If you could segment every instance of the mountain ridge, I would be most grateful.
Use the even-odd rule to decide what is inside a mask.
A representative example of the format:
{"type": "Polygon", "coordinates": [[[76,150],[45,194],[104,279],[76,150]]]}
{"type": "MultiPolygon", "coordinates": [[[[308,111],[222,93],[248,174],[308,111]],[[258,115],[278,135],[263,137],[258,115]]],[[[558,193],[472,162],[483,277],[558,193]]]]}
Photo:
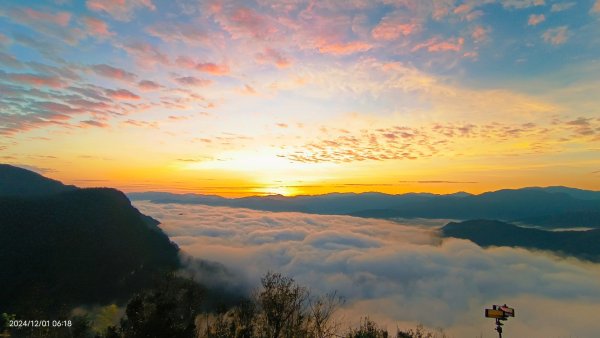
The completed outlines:
{"type": "Polygon", "coordinates": [[[17,197],[36,196],[40,196],[69,191],[77,189],[74,185],[65,185],[59,181],[48,178],[30,170],[7,164],[0,164],[0,196],[12,196],[17,197]]]}
{"type": "Polygon", "coordinates": [[[43,318],[45,314],[66,315],[73,307],[85,304],[107,304],[112,302],[123,303],[141,289],[152,286],[155,281],[166,273],[173,272],[180,268],[179,249],[158,226],[158,221],[140,213],[123,192],[110,188],[88,188],[82,189],[66,185],[20,168],[16,170],[11,166],[0,166],[0,187],[11,187],[0,192],[0,287],[0,302],[2,310],[34,318],[43,318]],[[16,182],[10,181],[16,177],[24,178],[16,182]],[[31,194],[31,186],[38,190],[31,194]],[[28,177],[34,181],[32,186],[28,177]]]}
{"type": "Polygon", "coordinates": [[[600,229],[581,231],[551,231],[529,228],[525,228],[509,223],[492,220],[485,220],[480,219],[460,222],[450,222],[439,230],[444,237],[451,237],[469,240],[482,247],[501,246],[517,247],[550,251],[560,255],[567,255],[595,262],[600,262],[600,248],[597,244],[600,240],[600,229]]]}
{"type": "MultiPolygon", "coordinates": [[[[572,214],[586,214],[594,215],[600,211],[600,191],[593,191],[564,187],[528,187],[520,189],[503,189],[476,195],[465,193],[441,195],[425,193],[390,194],[378,193],[333,193],[321,195],[304,195],[288,197],[279,195],[227,198],[214,195],[188,194],[175,194],[164,192],[144,192],[127,194],[133,200],[148,200],[155,203],[180,203],[235,207],[277,212],[284,211],[344,215],[373,218],[440,218],[465,220],[469,219],[486,218],[518,222],[531,221],[544,226],[557,227],[570,223],[558,216],[572,214]]],[[[576,217],[570,226],[600,226],[597,222],[588,222],[589,217],[576,217]]]]}

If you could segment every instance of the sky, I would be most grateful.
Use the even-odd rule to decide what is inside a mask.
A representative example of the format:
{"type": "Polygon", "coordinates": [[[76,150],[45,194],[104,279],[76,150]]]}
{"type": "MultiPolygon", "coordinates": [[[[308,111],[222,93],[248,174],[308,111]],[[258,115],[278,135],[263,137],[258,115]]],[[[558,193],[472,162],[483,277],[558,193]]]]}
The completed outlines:
{"type": "Polygon", "coordinates": [[[478,193],[505,188],[560,185],[599,190],[600,178],[600,1],[507,0],[427,1],[408,0],[238,1],[84,0],[8,1],[0,6],[0,161],[30,168],[55,179],[80,186],[111,186],[127,191],[193,192],[229,196],[276,194],[287,195],[374,191],[391,193],[418,192],[450,193],[460,191],[478,193]]]}
{"type": "Polygon", "coordinates": [[[600,265],[558,256],[545,252],[506,247],[481,248],[470,241],[452,238],[441,239],[435,231],[436,227],[445,224],[444,220],[406,224],[384,220],[332,215],[319,215],[287,212],[275,213],[246,209],[183,204],[157,204],[138,200],[134,205],[144,213],[161,220],[161,227],[187,255],[224,264],[235,276],[224,280],[242,281],[250,288],[259,286],[260,277],[270,270],[292,277],[301,285],[309,287],[312,295],[322,295],[335,290],[346,302],[335,315],[342,329],[358,326],[361,318],[368,316],[389,330],[414,328],[420,322],[430,329],[443,328],[450,337],[497,337],[493,320],[484,317],[484,310],[494,304],[506,304],[514,308],[516,316],[505,322],[504,333],[509,337],[596,337],[600,327],[596,314],[600,306],[600,265]]]}

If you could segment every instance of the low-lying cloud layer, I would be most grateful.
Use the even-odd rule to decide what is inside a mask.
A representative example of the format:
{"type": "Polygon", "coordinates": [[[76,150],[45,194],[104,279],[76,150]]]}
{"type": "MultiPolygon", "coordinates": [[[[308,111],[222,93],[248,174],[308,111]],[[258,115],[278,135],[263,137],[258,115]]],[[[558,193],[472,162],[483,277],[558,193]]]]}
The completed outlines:
{"type": "Polygon", "coordinates": [[[483,319],[483,309],[493,304],[506,303],[516,308],[516,317],[507,323],[504,332],[513,337],[593,337],[600,329],[595,313],[600,309],[600,265],[562,258],[545,253],[509,248],[483,249],[469,241],[454,239],[440,239],[430,226],[401,225],[390,221],[340,216],[331,216],[296,213],[276,213],[221,207],[135,202],[142,212],[161,220],[161,226],[182,249],[193,256],[222,263],[255,285],[267,270],[278,271],[293,277],[301,284],[309,286],[316,294],[336,290],[348,300],[341,314],[345,325],[356,325],[361,317],[368,315],[393,329],[397,326],[408,327],[420,322],[430,327],[443,327],[453,337],[495,337],[492,320],[483,319]]]}

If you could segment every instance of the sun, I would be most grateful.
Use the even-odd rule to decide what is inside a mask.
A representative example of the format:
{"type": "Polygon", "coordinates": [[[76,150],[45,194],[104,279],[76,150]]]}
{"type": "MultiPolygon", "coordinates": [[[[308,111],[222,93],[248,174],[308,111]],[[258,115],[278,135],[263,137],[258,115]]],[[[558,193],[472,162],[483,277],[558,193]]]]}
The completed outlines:
{"type": "Polygon", "coordinates": [[[266,195],[274,195],[293,196],[298,194],[298,190],[293,187],[287,186],[270,186],[266,185],[268,186],[261,188],[254,189],[254,190],[257,194],[266,195]]]}

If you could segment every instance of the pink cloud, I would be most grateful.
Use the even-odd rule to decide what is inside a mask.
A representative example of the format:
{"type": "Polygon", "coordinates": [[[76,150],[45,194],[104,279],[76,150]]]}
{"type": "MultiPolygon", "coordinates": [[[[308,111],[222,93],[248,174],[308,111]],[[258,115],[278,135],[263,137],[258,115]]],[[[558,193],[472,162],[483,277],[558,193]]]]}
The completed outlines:
{"type": "Polygon", "coordinates": [[[145,91],[149,91],[161,89],[163,87],[157,83],[153,81],[147,80],[143,80],[138,83],[138,87],[143,90],[145,91]]]}
{"type": "Polygon", "coordinates": [[[158,128],[158,123],[154,121],[150,122],[149,121],[133,120],[130,119],[123,122],[123,124],[125,124],[137,127],[150,128],[158,128]]]}
{"type": "Polygon", "coordinates": [[[138,8],[145,7],[153,11],[157,9],[151,0],[87,0],[86,6],[87,4],[88,9],[98,12],[105,12],[112,16],[115,19],[122,21],[128,21],[131,19],[133,12],[138,8]]]}
{"type": "Polygon", "coordinates": [[[488,35],[488,30],[482,26],[476,26],[473,30],[471,34],[472,39],[476,42],[481,42],[486,40],[488,35]]]}
{"type": "Polygon", "coordinates": [[[271,63],[275,65],[280,68],[290,67],[291,63],[291,60],[280,52],[272,48],[265,48],[263,52],[256,54],[256,60],[260,63],[271,63]]]}
{"type": "Polygon", "coordinates": [[[56,114],[55,119],[66,120],[70,119],[69,114],[74,114],[82,112],[82,109],[78,108],[74,108],[64,104],[53,102],[41,102],[37,103],[37,107],[43,110],[52,112],[56,114]]]}
{"type": "Polygon", "coordinates": [[[140,98],[141,97],[125,89],[121,89],[115,90],[107,89],[106,92],[107,96],[108,96],[113,99],[120,100],[139,100],[140,98]]]}
{"type": "Polygon", "coordinates": [[[463,57],[468,58],[477,59],[479,55],[480,54],[476,51],[468,51],[470,52],[465,52],[463,55],[463,57]]]}
{"type": "Polygon", "coordinates": [[[143,67],[149,67],[153,66],[157,64],[169,64],[169,58],[164,54],[156,47],[151,44],[143,42],[131,42],[121,46],[128,54],[136,58],[137,63],[143,67]]]}
{"type": "Polygon", "coordinates": [[[454,14],[461,15],[466,14],[470,12],[472,8],[469,4],[464,3],[457,7],[453,10],[454,14]]]}
{"type": "Polygon", "coordinates": [[[0,52],[0,64],[3,64],[13,68],[23,68],[24,66],[22,62],[18,60],[15,56],[12,55],[7,53],[0,52]]]}
{"type": "Polygon", "coordinates": [[[545,31],[542,35],[542,37],[544,41],[553,45],[559,45],[565,43],[568,39],[568,34],[569,34],[567,26],[560,26],[560,27],[549,29],[545,31]]]}
{"type": "Polygon", "coordinates": [[[211,84],[212,82],[211,80],[203,79],[198,78],[190,76],[186,76],[188,77],[180,77],[175,79],[176,82],[182,85],[188,86],[201,87],[207,86],[211,84]]]}
{"type": "Polygon", "coordinates": [[[464,3],[454,8],[452,12],[456,15],[462,20],[472,21],[482,16],[483,15],[483,11],[479,10],[474,10],[474,6],[476,6],[476,4],[472,3],[464,3]]]}
{"type": "Polygon", "coordinates": [[[223,29],[231,35],[233,39],[238,39],[244,37],[249,37],[259,39],[266,39],[275,35],[278,31],[277,24],[268,17],[261,14],[252,9],[244,7],[240,7],[235,9],[230,13],[226,13],[220,10],[217,13],[217,20],[223,29]]]}
{"type": "Polygon", "coordinates": [[[440,1],[434,1],[433,3],[432,18],[436,20],[440,20],[446,16],[447,16],[451,9],[450,2],[440,1]]]}
{"type": "Polygon", "coordinates": [[[186,56],[179,56],[175,61],[176,64],[181,67],[191,69],[195,68],[196,62],[190,58],[186,56]]]}
{"type": "Polygon", "coordinates": [[[430,52],[460,51],[464,44],[464,38],[460,37],[461,38],[452,38],[448,40],[441,40],[437,36],[417,45],[411,50],[414,52],[423,49],[425,49],[430,52]]]}
{"type": "Polygon", "coordinates": [[[125,81],[134,81],[138,77],[134,74],[126,71],[122,69],[113,67],[105,64],[97,64],[99,65],[94,65],[90,68],[97,74],[106,77],[118,80],[125,81]]]}
{"type": "Polygon", "coordinates": [[[324,43],[317,47],[317,48],[321,53],[337,55],[347,55],[361,52],[365,52],[372,49],[372,45],[364,42],[358,41],[353,42],[343,43],[324,43]]]}
{"type": "Polygon", "coordinates": [[[37,86],[42,86],[54,88],[60,88],[66,85],[64,81],[60,78],[55,76],[45,76],[33,74],[6,74],[7,78],[12,81],[28,85],[37,86]]]}
{"type": "Polygon", "coordinates": [[[96,111],[104,113],[108,112],[114,107],[104,102],[96,102],[83,99],[71,99],[66,101],[71,105],[76,107],[82,110],[89,111],[96,111]]]}
{"type": "Polygon", "coordinates": [[[84,128],[89,127],[94,127],[105,128],[109,127],[109,124],[96,120],[85,120],[80,122],[80,126],[84,128]]]}
{"type": "MultiPolygon", "coordinates": [[[[69,25],[72,17],[71,13],[63,11],[59,12],[39,11],[33,9],[14,7],[5,9],[0,6],[0,16],[5,16],[14,22],[24,25],[33,30],[41,34],[55,38],[72,45],[86,36],[85,32],[81,29],[76,27],[71,27],[65,30],[69,25]]],[[[25,40],[16,38],[14,40],[25,40]]],[[[43,47],[35,46],[41,49],[43,47]]]]}
{"type": "Polygon", "coordinates": [[[410,19],[406,19],[404,15],[392,15],[390,16],[385,16],[379,23],[371,32],[372,37],[377,40],[383,40],[387,41],[394,40],[402,36],[407,36],[412,34],[420,29],[420,25],[410,19]]]}
{"type": "Polygon", "coordinates": [[[251,86],[247,84],[240,90],[241,92],[242,93],[248,95],[257,95],[257,93],[255,89],[251,86]]]}
{"type": "Polygon", "coordinates": [[[189,44],[200,44],[207,45],[215,42],[215,40],[222,40],[222,34],[211,32],[199,22],[195,22],[192,24],[176,22],[169,22],[167,23],[157,23],[146,28],[146,30],[150,35],[155,36],[166,42],[173,42],[180,41],[189,44]]]}
{"type": "Polygon", "coordinates": [[[520,9],[532,7],[537,6],[541,6],[545,5],[545,0],[504,0],[503,2],[502,0],[502,5],[506,8],[511,8],[520,9]]]}
{"type": "Polygon", "coordinates": [[[207,63],[200,63],[196,65],[195,69],[199,70],[199,71],[215,75],[225,75],[229,73],[230,71],[229,67],[226,65],[218,65],[214,63],[209,62],[207,63]]]}
{"type": "Polygon", "coordinates": [[[543,14],[535,15],[537,14],[531,14],[529,17],[528,21],[528,25],[533,26],[537,25],[545,21],[545,15],[543,14]]]}
{"type": "Polygon", "coordinates": [[[0,44],[8,44],[10,41],[10,39],[5,35],[1,33],[0,34],[0,44]]]}
{"type": "Polygon", "coordinates": [[[551,8],[551,12],[559,12],[567,10],[573,7],[576,3],[574,2],[568,2],[564,3],[557,3],[552,5],[551,8]]]}
{"type": "Polygon", "coordinates": [[[472,21],[480,17],[484,14],[483,11],[480,10],[477,10],[467,13],[464,18],[468,21],[472,21]]]}
{"type": "Polygon", "coordinates": [[[593,6],[591,10],[592,13],[600,13],[600,0],[597,0],[593,6]]]}
{"type": "Polygon", "coordinates": [[[229,66],[224,64],[219,65],[211,62],[197,62],[186,56],[179,56],[176,60],[177,65],[184,68],[197,70],[198,71],[215,75],[227,75],[230,71],[229,66]]]}
{"type": "Polygon", "coordinates": [[[29,8],[27,8],[22,11],[16,11],[22,13],[25,17],[26,21],[41,21],[45,22],[50,23],[64,27],[68,26],[71,18],[71,14],[67,12],[59,12],[55,14],[44,12],[37,11],[29,8]]]}
{"type": "Polygon", "coordinates": [[[114,33],[109,31],[107,23],[99,19],[91,17],[86,17],[82,19],[82,20],[88,32],[88,34],[101,37],[108,37],[114,35],[114,33]]]}

